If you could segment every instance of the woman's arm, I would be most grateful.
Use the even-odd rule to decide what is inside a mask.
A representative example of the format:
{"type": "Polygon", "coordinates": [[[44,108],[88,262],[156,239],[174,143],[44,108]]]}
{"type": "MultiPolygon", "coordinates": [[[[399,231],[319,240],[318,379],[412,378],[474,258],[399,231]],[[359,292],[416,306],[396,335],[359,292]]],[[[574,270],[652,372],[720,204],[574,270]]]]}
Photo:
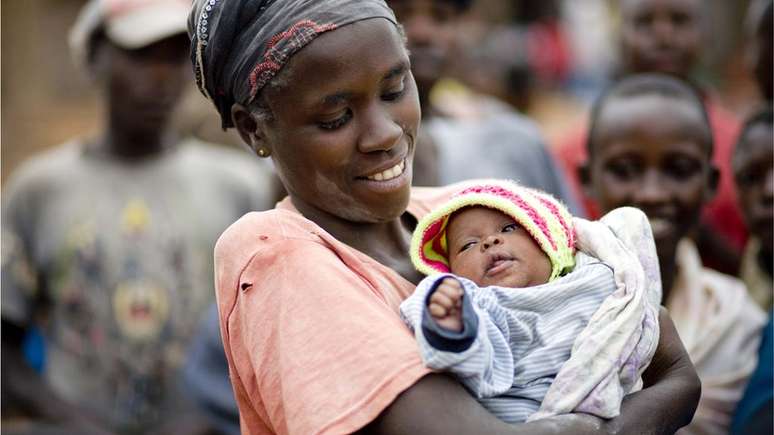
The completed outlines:
{"type": "Polygon", "coordinates": [[[659,314],[660,332],[660,341],[655,355],[649,367],[643,375],[645,389],[625,397],[621,416],[611,421],[612,433],[631,434],[634,429],[639,434],[673,434],[680,428],[690,423],[696,410],[701,394],[701,383],[693,365],[665,308],[661,307],[659,314]]]}
{"type": "Polygon", "coordinates": [[[429,435],[454,433],[469,434],[575,435],[594,434],[671,434],[691,421],[700,397],[700,383],[692,364],[666,311],[662,308],[660,314],[661,340],[650,367],[645,373],[646,389],[625,398],[620,417],[606,421],[588,415],[576,414],[560,416],[520,425],[509,425],[495,418],[471,397],[469,393],[450,377],[440,374],[427,375],[401,394],[379,417],[360,432],[370,434],[395,434],[420,433],[429,435]]]}

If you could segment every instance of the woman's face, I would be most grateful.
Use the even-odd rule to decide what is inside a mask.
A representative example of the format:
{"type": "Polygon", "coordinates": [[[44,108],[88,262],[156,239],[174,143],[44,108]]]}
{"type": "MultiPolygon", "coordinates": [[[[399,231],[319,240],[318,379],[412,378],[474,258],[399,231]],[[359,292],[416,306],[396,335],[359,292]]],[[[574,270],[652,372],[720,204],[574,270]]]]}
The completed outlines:
{"type": "Polygon", "coordinates": [[[673,259],[678,242],[698,224],[703,204],[713,196],[717,179],[717,170],[711,165],[709,149],[709,130],[701,112],[692,102],[655,95],[623,98],[612,97],[598,114],[594,145],[588,166],[590,178],[588,188],[604,212],[620,206],[633,206],[641,209],[648,216],[661,260],[673,259]]]}
{"type": "Polygon", "coordinates": [[[323,34],[297,53],[288,64],[287,85],[278,89],[266,89],[265,97],[274,119],[264,123],[263,134],[281,178],[297,207],[306,214],[322,217],[331,216],[354,222],[383,222],[397,218],[405,211],[409,198],[415,140],[421,114],[408,56],[395,25],[384,19],[368,19],[323,34]]]}

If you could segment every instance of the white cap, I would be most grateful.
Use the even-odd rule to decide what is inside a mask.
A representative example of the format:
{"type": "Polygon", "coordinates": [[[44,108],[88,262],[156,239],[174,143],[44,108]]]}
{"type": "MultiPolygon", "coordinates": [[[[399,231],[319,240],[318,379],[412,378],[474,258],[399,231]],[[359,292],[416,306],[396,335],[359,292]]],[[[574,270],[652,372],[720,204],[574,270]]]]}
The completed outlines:
{"type": "Polygon", "coordinates": [[[190,0],[90,0],[82,9],[70,32],[69,44],[75,61],[80,65],[86,65],[91,47],[89,47],[93,34],[99,29],[104,29],[107,38],[117,46],[128,49],[141,48],[169,37],[187,33],[187,20],[190,9],[190,0]]]}

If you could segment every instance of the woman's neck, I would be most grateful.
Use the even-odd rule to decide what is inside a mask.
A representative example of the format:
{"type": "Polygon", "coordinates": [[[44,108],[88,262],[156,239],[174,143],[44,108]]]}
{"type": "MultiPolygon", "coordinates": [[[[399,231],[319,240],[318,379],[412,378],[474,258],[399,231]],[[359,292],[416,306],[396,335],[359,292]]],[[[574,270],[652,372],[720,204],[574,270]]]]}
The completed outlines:
{"type": "Polygon", "coordinates": [[[411,282],[417,283],[423,277],[412,266],[409,255],[409,248],[413,229],[416,224],[415,218],[407,213],[403,213],[400,217],[386,222],[370,223],[353,222],[321,210],[291,195],[291,200],[298,211],[306,218],[314,222],[339,241],[369,256],[383,265],[392,269],[411,282]]]}

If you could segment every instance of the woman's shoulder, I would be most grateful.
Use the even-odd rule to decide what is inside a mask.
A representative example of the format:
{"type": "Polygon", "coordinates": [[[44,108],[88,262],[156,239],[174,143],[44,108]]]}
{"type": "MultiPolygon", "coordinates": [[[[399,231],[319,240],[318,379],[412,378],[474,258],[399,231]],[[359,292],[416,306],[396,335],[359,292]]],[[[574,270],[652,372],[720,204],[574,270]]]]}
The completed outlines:
{"type": "Polygon", "coordinates": [[[219,238],[215,248],[216,256],[219,251],[236,252],[246,249],[250,250],[256,244],[265,244],[261,242],[292,239],[297,240],[307,240],[313,242],[317,240],[319,227],[299,214],[288,210],[273,209],[265,211],[247,213],[227,228],[219,238]]]}

